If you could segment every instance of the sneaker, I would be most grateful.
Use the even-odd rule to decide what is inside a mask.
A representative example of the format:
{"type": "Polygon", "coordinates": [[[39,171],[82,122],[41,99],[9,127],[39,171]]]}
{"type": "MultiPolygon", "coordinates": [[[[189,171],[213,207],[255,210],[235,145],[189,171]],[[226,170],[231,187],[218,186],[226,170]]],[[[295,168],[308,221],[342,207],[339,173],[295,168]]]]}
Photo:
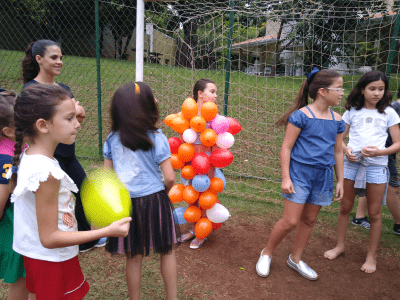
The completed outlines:
{"type": "Polygon", "coordinates": [[[262,255],[263,250],[262,249],[260,256],[260,257],[256,265],[256,271],[259,277],[266,277],[269,275],[270,271],[271,261],[272,257],[270,257],[267,255],[262,255]]]}
{"type": "Polygon", "coordinates": [[[108,243],[108,239],[106,238],[100,238],[97,244],[93,246],[96,247],[103,247],[108,243]]]}
{"type": "Polygon", "coordinates": [[[289,254],[287,262],[287,265],[291,268],[296,271],[302,276],[307,279],[313,281],[318,279],[318,277],[317,273],[313,270],[305,263],[301,260],[300,260],[298,264],[297,264],[291,260],[291,255],[289,254]]]}
{"type": "Polygon", "coordinates": [[[393,228],[393,232],[395,235],[399,235],[400,237],[400,224],[394,224],[393,228]]]}
{"type": "Polygon", "coordinates": [[[354,217],[352,223],[352,224],[356,226],[360,226],[368,230],[370,229],[370,222],[368,218],[369,217],[357,218],[354,217]]]}

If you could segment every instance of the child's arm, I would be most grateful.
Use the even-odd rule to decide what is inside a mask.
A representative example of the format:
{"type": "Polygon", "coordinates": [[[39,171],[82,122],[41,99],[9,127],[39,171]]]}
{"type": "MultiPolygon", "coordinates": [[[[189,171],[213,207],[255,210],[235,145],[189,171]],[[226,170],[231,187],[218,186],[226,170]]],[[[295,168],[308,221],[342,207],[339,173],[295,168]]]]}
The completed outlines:
{"type": "Polygon", "coordinates": [[[281,167],[282,177],[282,181],[281,188],[283,193],[288,194],[295,193],[294,188],[291,180],[289,171],[291,151],[301,131],[301,128],[299,128],[290,123],[288,123],[280,154],[281,167]]]}
{"type": "Polygon", "coordinates": [[[346,146],[345,139],[348,134],[350,129],[350,125],[348,124],[346,124],[346,130],[342,135],[342,147],[343,151],[346,156],[347,159],[351,162],[357,162],[358,160],[357,156],[352,153],[352,149],[346,146]]]}
{"type": "Polygon", "coordinates": [[[106,158],[104,158],[104,168],[108,169],[109,168],[113,168],[113,164],[112,160],[110,160],[106,158]]]}
{"type": "Polygon", "coordinates": [[[344,190],[343,185],[344,181],[343,168],[344,163],[343,148],[342,149],[344,137],[346,136],[346,132],[342,133],[337,134],[336,142],[334,148],[334,153],[335,163],[334,167],[337,180],[336,188],[335,201],[341,200],[342,199],[344,190]]]}
{"type": "Polygon", "coordinates": [[[9,196],[10,194],[9,188],[8,184],[0,184],[0,219],[3,214],[3,211],[6,204],[9,196]]]}
{"type": "Polygon", "coordinates": [[[383,156],[399,152],[400,150],[400,129],[398,125],[399,124],[392,125],[394,126],[389,127],[389,131],[392,138],[393,144],[389,147],[381,150],[379,149],[375,146],[368,146],[364,147],[361,151],[361,155],[365,156],[363,157],[368,157],[383,156]]]}
{"type": "Polygon", "coordinates": [[[160,167],[164,178],[165,190],[166,193],[168,194],[175,182],[175,174],[173,169],[169,158],[160,163],[160,167]]]}
{"type": "Polygon", "coordinates": [[[43,246],[50,249],[67,247],[84,243],[104,237],[124,237],[128,234],[131,218],[125,218],[115,222],[109,226],[96,230],[80,232],[76,232],[62,231],[58,229],[58,194],[60,186],[60,181],[56,179],[50,174],[47,181],[41,183],[35,194],[36,202],[36,210],[40,240],[43,246]]]}

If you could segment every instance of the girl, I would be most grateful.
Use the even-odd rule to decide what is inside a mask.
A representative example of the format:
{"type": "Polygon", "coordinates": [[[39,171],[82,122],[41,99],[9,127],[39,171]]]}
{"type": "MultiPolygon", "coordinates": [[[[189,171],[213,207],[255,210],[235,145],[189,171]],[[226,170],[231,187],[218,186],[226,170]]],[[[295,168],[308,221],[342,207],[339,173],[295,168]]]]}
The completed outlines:
{"type": "Polygon", "coordinates": [[[400,130],[398,125],[400,118],[390,104],[392,97],[388,85],[388,80],[382,72],[376,71],[371,71],[362,76],[348,97],[345,105],[346,111],[343,118],[346,123],[346,129],[344,137],[349,133],[349,142],[346,146],[343,140],[343,147],[346,158],[344,164],[344,196],[341,202],[338,218],[338,234],[336,247],[323,255],[332,260],[344,252],[346,235],[349,217],[354,205],[354,200],[358,188],[361,193],[366,187],[367,202],[370,221],[370,233],[369,250],[365,262],[360,269],[367,273],[373,273],[376,269],[376,260],[377,250],[382,229],[381,207],[388,181],[388,155],[400,151],[400,130]],[[385,143],[388,136],[388,128],[394,144],[385,149],[385,143]]]}
{"type": "Polygon", "coordinates": [[[128,235],[125,239],[111,238],[105,249],[113,254],[126,252],[126,277],[130,299],[140,299],[141,271],[143,257],[149,255],[151,249],[161,255],[160,267],[166,290],[167,299],[177,299],[177,277],[175,251],[173,247],[177,240],[178,227],[175,226],[171,204],[167,194],[174,184],[175,176],[170,160],[171,155],[167,138],[156,126],[159,119],[159,112],[151,88],[145,83],[140,82],[125,84],[116,91],[112,99],[110,111],[112,123],[111,127],[112,131],[107,138],[103,150],[105,159],[104,168],[114,168],[118,176],[128,189],[132,200],[133,209],[132,214],[132,225],[128,235]]]}
{"type": "MultiPolygon", "coordinates": [[[[198,115],[200,115],[202,105],[206,102],[212,101],[211,102],[215,103],[217,99],[217,88],[215,84],[212,80],[208,79],[199,79],[195,84],[193,90],[193,99],[195,99],[198,105],[198,115]]],[[[184,242],[191,240],[190,247],[192,249],[199,249],[203,245],[207,238],[202,239],[198,239],[194,234],[194,224],[193,227],[188,233],[181,235],[181,241],[184,242]]],[[[196,141],[193,144],[196,153],[200,152],[204,152],[210,155],[212,151],[218,148],[216,145],[211,147],[204,146],[200,141],[200,133],[198,133],[196,141]]],[[[207,174],[210,179],[214,177],[215,169],[213,166],[207,174]]],[[[180,139],[183,141],[182,134],[180,139]]]]}
{"type": "Polygon", "coordinates": [[[15,137],[14,118],[13,120],[14,113],[13,109],[15,102],[16,95],[11,92],[0,92],[0,165],[1,169],[0,182],[0,268],[0,279],[3,278],[5,283],[10,283],[8,300],[28,299],[28,292],[26,288],[26,284],[23,257],[12,250],[13,232],[13,215],[14,207],[10,200],[10,195],[6,173],[11,168],[14,151],[15,137]]]}
{"type": "Polygon", "coordinates": [[[318,214],[322,206],[331,205],[333,186],[333,173],[332,168],[334,164],[337,181],[335,199],[341,199],[343,192],[343,157],[341,141],[341,133],[345,131],[345,126],[340,115],[332,111],[329,106],[338,106],[343,96],[343,80],[339,73],[332,70],[319,70],[315,67],[311,73],[307,75],[307,79],[302,86],[293,105],[276,124],[280,125],[287,124],[287,127],[280,156],[282,173],[282,195],[285,199],[284,206],[284,215],[274,226],[267,245],[262,251],[255,270],[259,276],[265,277],[269,276],[272,255],[273,251],[289,232],[297,226],[296,236],[293,249],[287,260],[287,265],[309,280],[316,280],[318,277],[317,273],[301,260],[302,255],[311,233],[318,214]],[[308,106],[308,95],[315,101],[308,106]]]}
{"type": "Polygon", "coordinates": [[[93,231],[77,232],[77,224],[74,213],[75,202],[70,191],[78,192],[77,187],[68,175],[63,171],[53,156],[55,150],[59,143],[73,144],[80,125],[76,118],[76,111],[75,104],[66,90],[58,85],[34,85],[24,89],[16,101],[14,110],[15,132],[15,152],[13,158],[12,168],[7,173],[13,193],[10,201],[14,203],[14,231],[13,250],[24,256],[26,276],[26,286],[29,292],[36,295],[32,299],[82,299],[87,292],[89,287],[80,269],[78,258],[78,245],[105,236],[118,236],[123,237],[127,235],[131,218],[125,218],[112,224],[107,227],[93,231]],[[22,151],[23,140],[27,138],[32,143],[27,150],[22,151]]]}
{"type": "MultiPolygon", "coordinates": [[[[23,89],[33,84],[57,84],[72,93],[69,87],[64,84],[55,82],[54,77],[60,75],[61,69],[63,65],[61,48],[56,42],[49,40],[39,40],[29,45],[25,52],[25,56],[22,61],[22,67],[23,79],[25,84],[23,89]]],[[[82,182],[86,175],[75,155],[75,143],[68,145],[60,143],[56,150],[54,156],[58,161],[62,169],[72,179],[80,190],[82,182]]],[[[79,231],[87,231],[92,229],[86,219],[81,201],[80,194],[73,192],[76,199],[76,205],[75,210],[79,231]]],[[[100,241],[94,240],[79,246],[81,252],[85,252],[95,247],[100,247],[105,245],[107,239],[103,238],[100,241]]],[[[85,116],[85,110],[82,108],[72,95],[72,99],[75,104],[77,115],[77,119],[81,124],[85,116]]]]}

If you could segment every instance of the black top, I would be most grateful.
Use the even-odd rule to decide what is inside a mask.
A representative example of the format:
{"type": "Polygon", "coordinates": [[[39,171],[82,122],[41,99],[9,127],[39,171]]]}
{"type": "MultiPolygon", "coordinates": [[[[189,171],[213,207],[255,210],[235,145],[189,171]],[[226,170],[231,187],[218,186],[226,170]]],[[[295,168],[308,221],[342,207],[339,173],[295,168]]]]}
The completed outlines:
{"type": "MultiPolygon", "coordinates": [[[[392,104],[393,108],[400,117],[400,103],[396,101],[392,102],[392,104]]],[[[386,148],[390,147],[393,143],[389,130],[388,131],[388,137],[385,146],[386,148]]],[[[395,161],[396,157],[396,153],[388,155],[391,156],[395,161]]],[[[400,122],[399,125],[400,127],[400,122]]]]}

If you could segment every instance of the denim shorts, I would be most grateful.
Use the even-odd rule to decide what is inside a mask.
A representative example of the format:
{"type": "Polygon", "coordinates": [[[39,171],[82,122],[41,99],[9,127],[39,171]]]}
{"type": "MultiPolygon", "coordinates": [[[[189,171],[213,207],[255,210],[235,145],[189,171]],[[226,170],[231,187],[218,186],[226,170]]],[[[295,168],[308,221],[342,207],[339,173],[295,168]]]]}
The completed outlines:
{"type": "Polygon", "coordinates": [[[400,185],[399,179],[398,177],[398,173],[396,165],[396,157],[391,155],[389,155],[388,166],[389,171],[390,175],[389,184],[390,185],[394,187],[399,187],[400,185]]]}
{"type": "MultiPolygon", "coordinates": [[[[386,167],[384,166],[379,166],[369,165],[371,166],[367,166],[366,178],[366,182],[368,183],[379,184],[387,183],[388,179],[386,167]]],[[[345,158],[344,165],[344,178],[347,179],[355,181],[356,175],[360,166],[360,163],[356,162],[350,162],[346,159],[345,158]]]]}
{"type": "Polygon", "coordinates": [[[332,167],[324,169],[309,165],[304,164],[291,160],[289,169],[290,173],[290,177],[294,187],[295,193],[287,194],[282,193],[283,198],[295,203],[304,204],[307,202],[314,205],[327,206],[331,204],[333,192],[333,172],[332,167]]]}

